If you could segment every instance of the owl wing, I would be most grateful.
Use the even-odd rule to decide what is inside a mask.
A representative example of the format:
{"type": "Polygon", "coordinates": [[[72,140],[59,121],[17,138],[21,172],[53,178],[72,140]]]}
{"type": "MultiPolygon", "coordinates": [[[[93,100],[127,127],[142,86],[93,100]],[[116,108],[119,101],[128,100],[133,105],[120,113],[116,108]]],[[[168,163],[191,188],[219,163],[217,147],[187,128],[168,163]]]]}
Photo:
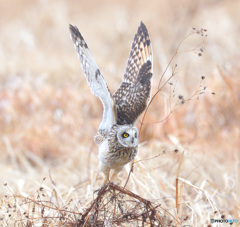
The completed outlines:
{"type": "Polygon", "coordinates": [[[70,32],[72,41],[73,41],[76,50],[81,63],[81,66],[91,90],[93,94],[97,96],[101,101],[103,105],[103,118],[98,130],[104,134],[109,130],[116,121],[114,103],[106,83],[94,59],[91,54],[89,49],[86,43],[81,34],[76,26],[69,25],[70,32]]]}
{"type": "Polygon", "coordinates": [[[145,25],[141,22],[136,35],[135,35],[127,65],[125,73],[123,77],[123,82],[113,95],[113,99],[116,107],[117,117],[117,123],[122,125],[123,124],[136,124],[138,119],[143,111],[145,110],[149,102],[150,95],[151,91],[152,79],[153,71],[152,73],[153,66],[153,62],[151,45],[148,32],[145,25]]]}

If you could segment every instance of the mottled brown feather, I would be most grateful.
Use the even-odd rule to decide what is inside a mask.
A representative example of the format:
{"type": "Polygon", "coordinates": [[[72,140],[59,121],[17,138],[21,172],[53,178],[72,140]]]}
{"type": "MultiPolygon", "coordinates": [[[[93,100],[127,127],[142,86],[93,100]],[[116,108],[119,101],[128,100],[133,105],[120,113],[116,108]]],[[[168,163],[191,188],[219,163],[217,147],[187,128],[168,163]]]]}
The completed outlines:
{"type": "Polygon", "coordinates": [[[125,73],[123,77],[123,82],[117,90],[113,95],[113,99],[116,107],[117,117],[117,124],[123,125],[124,124],[135,124],[142,112],[144,111],[148,104],[151,91],[152,77],[152,54],[151,45],[148,32],[145,25],[141,22],[136,35],[135,35],[127,65],[125,73]]]}

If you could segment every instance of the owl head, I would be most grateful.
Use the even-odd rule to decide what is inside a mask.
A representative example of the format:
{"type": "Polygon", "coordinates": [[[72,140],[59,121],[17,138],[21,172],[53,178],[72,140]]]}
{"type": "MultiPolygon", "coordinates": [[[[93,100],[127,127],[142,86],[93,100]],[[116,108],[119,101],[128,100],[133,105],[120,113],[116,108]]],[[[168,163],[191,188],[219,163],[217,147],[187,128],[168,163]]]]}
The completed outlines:
{"type": "Polygon", "coordinates": [[[124,126],[120,126],[117,132],[117,137],[118,141],[122,146],[127,147],[136,147],[138,144],[139,137],[138,130],[137,128],[131,125],[122,125],[124,126]]]}

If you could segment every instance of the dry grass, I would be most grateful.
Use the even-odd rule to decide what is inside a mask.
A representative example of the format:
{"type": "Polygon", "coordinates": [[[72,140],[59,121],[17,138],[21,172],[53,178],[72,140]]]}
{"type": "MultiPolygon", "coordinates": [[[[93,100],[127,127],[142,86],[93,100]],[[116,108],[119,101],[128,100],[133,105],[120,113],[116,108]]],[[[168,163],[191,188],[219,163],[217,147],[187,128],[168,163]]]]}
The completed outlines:
{"type": "Polygon", "coordinates": [[[1,0],[0,41],[0,152],[0,226],[77,226],[94,224],[110,226],[170,225],[211,226],[210,218],[240,219],[240,185],[239,181],[240,165],[240,91],[240,63],[239,45],[240,29],[239,1],[190,1],[192,0],[139,2],[121,1],[102,1],[97,5],[96,1],[30,1],[26,0],[8,4],[1,0]],[[154,93],[158,91],[158,82],[181,40],[191,31],[192,27],[208,29],[208,37],[203,40],[201,36],[192,35],[182,43],[164,76],[161,85],[174,74],[171,80],[172,85],[166,84],[153,101],[144,120],[141,130],[141,142],[133,170],[125,188],[123,187],[131,169],[130,165],[126,166],[118,181],[121,186],[108,185],[99,192],[93,192],[100,187],[101,176],[98,170],[97,147],[92,141],[101,118],[102,104],[91,94],[84,78],[72,43],[69,37],[68,23],[77,25],[85,38],[111,90],[114,91],[120,83],[133,37],[141,20],[146,24],[152,41],[154,57],[154,93]],[[199,57],[200,47],[204,47],[203,55],[199,57]],[[177,68],[171,68],[177,63],[177,68]]]}

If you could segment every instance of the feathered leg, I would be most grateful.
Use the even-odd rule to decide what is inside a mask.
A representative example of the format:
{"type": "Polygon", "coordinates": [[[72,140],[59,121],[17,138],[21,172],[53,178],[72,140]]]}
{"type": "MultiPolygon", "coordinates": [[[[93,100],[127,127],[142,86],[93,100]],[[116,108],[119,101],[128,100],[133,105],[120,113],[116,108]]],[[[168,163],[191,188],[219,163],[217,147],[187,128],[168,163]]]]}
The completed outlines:
{"type": "Polygon", "coordinates": [[[123,167],[119,167],[121,168],[114,169],[114,171],[111,178],[111,182],[116,182],[117,178],[119,172],[122,171],[123,167]]]}
{"type": "Polygon", "coordinates": [[[105,166],[100,160],[99,165],[99,170],[104,174],[104,178],[102,182],[102,186],[106,184],[109,180],[110,168],[105,166]]]}

